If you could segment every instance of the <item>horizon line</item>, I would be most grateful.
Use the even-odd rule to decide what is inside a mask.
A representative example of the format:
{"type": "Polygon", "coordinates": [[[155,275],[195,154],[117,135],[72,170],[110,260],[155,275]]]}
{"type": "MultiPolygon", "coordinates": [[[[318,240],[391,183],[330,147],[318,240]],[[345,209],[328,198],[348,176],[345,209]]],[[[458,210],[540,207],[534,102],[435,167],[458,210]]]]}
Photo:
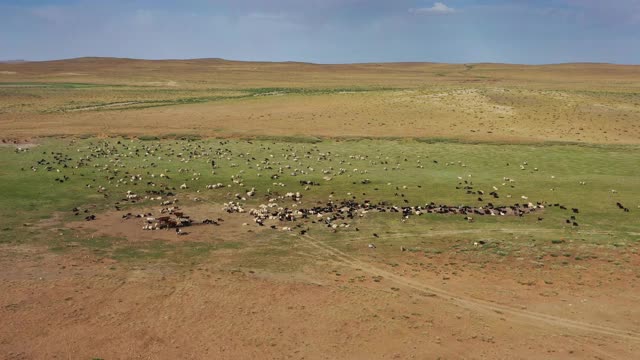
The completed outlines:
{"type": "Polygon", "coordinates": [[[639,66],[640,64],[607,62],[582,61],[570,62],[546,63],[532,63],[528,64],[524,63],[490,62],[485,61],[477,62],[445,62],[423,61],[386,61],[378,62],[374,61],[358,62],[346,62],[342,63],[336,62],[324,63],[293,60],[238,60],[215,57],[193,58],[140,58],[101,56],[83,56],[79,57],[39,60],[13,59],[0,60],[0,64],[14,64],[34,63],[57,62],[92,59],[111,60],[148,61],[204,61],[208,60],[233,62],[256,63],[264,63],[281,64],[292,63],[323,66],[324,65],[371,65],[394,64],[423,64],[446,65],[480,65],[484,64],[493,65],[539,66],[570,65],[605,65],[628,66],[639,66]]]}

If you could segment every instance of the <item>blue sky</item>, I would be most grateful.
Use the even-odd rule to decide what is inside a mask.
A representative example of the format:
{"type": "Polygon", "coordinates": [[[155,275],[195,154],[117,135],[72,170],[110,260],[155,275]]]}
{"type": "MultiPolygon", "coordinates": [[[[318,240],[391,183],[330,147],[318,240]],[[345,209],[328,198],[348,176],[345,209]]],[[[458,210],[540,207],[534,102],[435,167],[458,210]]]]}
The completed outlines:
{"type": "Polygon", "coordinates": [[[216,57],[240,60],[295,61],[334,63],[402,61],[467,62],[499,62],[532,64],[571,62],[606,62],[630,64],[640,64],[640,0],[511,0],[442,0],[438,1],[406,0],[84,0],[0,0],[0,59],[44,60],[88,56],[110,56],[154,59],[216,57]]]}

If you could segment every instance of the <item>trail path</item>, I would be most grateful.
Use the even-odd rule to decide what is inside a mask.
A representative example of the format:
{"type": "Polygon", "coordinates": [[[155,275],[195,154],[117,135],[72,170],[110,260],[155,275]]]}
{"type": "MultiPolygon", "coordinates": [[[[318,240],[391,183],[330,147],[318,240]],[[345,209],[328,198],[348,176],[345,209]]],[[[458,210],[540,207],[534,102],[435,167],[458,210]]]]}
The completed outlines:
{"type": "Polygon", "coordinates": [[[470,310],[513,317],[511,320],[529,323],[534,322],[595,334],[604,335],[640,343],[640,333],[566,319],[561,317],[530,311],[479,299],[460,296],[443,289],[423,284],[417,281],[400,276],[355,258],[335,248],[308,235],[300,237],[308,244],[339,260],[344,265],[361,270],[376,276],[382,276],[386,279],[415,290],[429,296],[438,296],[452,303],[470,310]]]}

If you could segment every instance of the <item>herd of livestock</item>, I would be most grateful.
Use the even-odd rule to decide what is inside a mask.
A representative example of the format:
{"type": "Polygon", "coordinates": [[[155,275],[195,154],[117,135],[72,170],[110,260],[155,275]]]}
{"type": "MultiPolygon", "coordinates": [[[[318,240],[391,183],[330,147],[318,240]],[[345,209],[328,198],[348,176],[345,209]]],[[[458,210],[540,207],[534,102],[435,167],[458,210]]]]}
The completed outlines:
{"type": "MultiPolygon", "coordinates": [[[[193,225],[194,221],[175,205],[177,193],[194,194],[217,189],[227,190],[224,210],[229,213],[247,213],[257,226],[268,226],[274,229],[291,230],[297,227],[302,234],[309,230],[308,223],[320,224],[335,232],[341,228],[350,227],[353,221],[372,212],[396,215],[404,222],[410,217],[431,214],[459,216],[470,223],[483,216],[524,216],[538,212],[538,222],[543,220],[542,214],[544,207],[557,207],[569,211],[567,207],[557,203],[529,202],[527,196],[521,195],[522,201],[507,205],[494,203],[502,200],[496,185],[489,193],[476,189],[469,178],[458,177],[454,188],[472,196],[481,204],[475,206],[434,203],[411,204],[403,192],[408,186],[395,186],[397,202],[364,200],[358,201],[354,195],[343,200],[334,200],[334,191],[330,193],[328,200],[303,202],[300,192],[321,185],[330,187],[333,179],[346,176],[353,179],[353,184],[373,186],[367,176],[369,170],[362,165],[376,166],[386,172],[399,170],[408,165],[408,157],[391,159],[383,153],[343,155],[322,151],[313,145],[296,148],[292,145],[282,145],[278,152],[270,147],[276,144],[261,143],[256,154],[234,151],[227,140],[217,143],[183,142],[168,146],[161,142],[104,141],[90,143],[83,150],[77,149],[78,156],[59,152],[46,153],[30,167],[31,171],[54,172],[59,175],[53,179],[60,184],[75,178],[81,178],[86,188],[94,190],[106,198],[115,197],[114,209],[121,211],[128,204],[149,200],[158,201],[163,207],[158,216],[151,214],[123,215],[123,219],[142,218],[144,230],[173,229],[180,234],[182,228],[193,225]],[[246,189],[245,180],[247,170],[256,171],[255,178],[266,177],[272,182],[267,190],[246,189]],[[227,185],[220,182],[202,186],[200,179],[212,178],[221,179],[217,172],[222,165],[233,172],[227,185]],[[299,186],[300,190],[281,195],[280,188],[287,186],[282,180],[298,176],[293,186],[299,186]],[[210,176],[201,172],[203,160],[211,172],[210,176]],[[177,171],[166,166],[173,161],[181,166],[177,171]],[[128,188],[134,188],[145,195],[138,195],[128,188]],[[200,171],[189,165],[199,163],[200,171]],[[361,168],[348,169],[357,163],[361,168]],[[262,203],[256,199],[264,195],[262,203]]],[[[423,169],[427,161],[438,167],[438,160],[418,157],[413,166],[423,169]]],[[[571,216],[566,219],[567,225],[579,226],[576,217],[580,209],[571,208],[571,216]]],[[[198,223],[218,225],[224,220],[201,219],[198,223]]],[[[506,188],[513,188],[513,179],[504,177],[502,185],[506,188]]],[[[467,167],[463,162],[446,162],[444,166],[467,167]]],[[[96,214],[84,214],[87,221],[96,220],[96,214]]],[[[524,171],[529,166],[526,162],[518,166],[524,171]]],[[[617,206],[626,212],[630,210],[618,202],[617,206]]],[[[511,199],[510,193],[502,198],[511,199]]]]}

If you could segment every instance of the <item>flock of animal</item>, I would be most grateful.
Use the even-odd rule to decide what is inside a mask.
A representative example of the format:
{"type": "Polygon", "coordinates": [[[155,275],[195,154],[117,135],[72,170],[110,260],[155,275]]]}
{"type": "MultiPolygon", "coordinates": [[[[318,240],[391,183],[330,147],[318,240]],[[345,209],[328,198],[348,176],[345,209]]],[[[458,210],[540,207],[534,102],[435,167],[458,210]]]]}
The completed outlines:
{"type": "MultiPolygon", "coordinates": [[[[381,184],[366,177],[371,167],[377,167],[385,171],[400,171],[408,165],[424,170],[427,158],[418,156],[412,166],[407,156],[391,159],[380,151],[369,154],[342,155],[321,150],[315,145],[301,146],[260,142],[256,154],[234,150],[227,140],[204,142],[169,142],[107,141],[87,142],[81,146],[72,140],[70,147],[78,146],[76,157],[60,152],[47,152],[29,168],[35,172],[40,171],[62,173],[53,180],[59,183],[67,183],[72,177],[85,179],[85,188],[92,189],[108,198],[119,191],[125,195],[113,203],[116,210],[122,211],[125,206],[143,201],[156,201],[163,205],[162,216],[141,216],[144,230],[173,229],[179,234],[183,234],[182,228],[192,224],[192,220],[179,211],[166,206],[175,204],[177,191],[191,194],[209,190],[227,191],[223,209],[230,213],[249,213],[257,226],[265,226],[268,220],[276,221],[270,228],[292,231],[295,227],[304,235],[310,228],[300,223],[319,223],[334,231],[351,226],[349,222],[370,212],[397,214],[403,222],[411,216],[434,214],[454,216],[458,215],[468,222],[473,222],[477,216],[524,216],[552,206],[568,211],[567,207],[558,203],[530,202],[525,194],[519,197],[524,201],[506,205],[493,204],[501,198],[513,198],[509,193],[501,197],[495,185],[490,193],[476,189],[470,177],[458,177],[455,188],[483,204],[478,206],[437,204],[433,202],[412,205],[405,193],[409,186],[385,184],[395,188],[394,198],[399,198],[402,202],[361,200],[349,191],[343,199],[334,199],[335,192],[331,190],[326,201],[315,199],[304,205],[302,192],[320,186],[330,186],[336,178],[351,178],[354,191],[361,186],[366,186],[373,191],[378,191],[381,184]],[[247,190],[245,178],[248,170],[255,171],[255,182],[267,178],[272,181],[268,189],[256,190],[255,186],[247,190]],[[217,173],[222,166],[232,173],[226,185],[217,173]],[[279,188],[299,186],[299,190],[282,193],[279,188]],[[211,184],[200,185],[206,177],[219,180],[211,184]],[[203,162],[212,174],[202,176],[203,162]],[[245,212],[247,201],[258,205],[245,212]],[[256,200],[261,194],[266,200],[261,204],[256,200]],[[287,226],[293,222],[298,222],[297,226],[287,226]],[[487,195],[491,198],[491,202],[484,200],[487,195]],[[180,167],[175,171],[176,162],[180,167]]],[[[449,166],[468,167],[463,161],[441,163],[436,159],[429,159],[433,166],[449,166]]],[[[565,222],[575,227],[579,226],[576,217],[580,209],[572,208],[572,214],[565,222]]],[[[514,189],[514,180],[505,176],[499,186],[514,189]]],[[[96,220],[96,214],[87,214],[85,220],[96,220]]],[[[528,163],[519,164],[519,170],[527,170],[528,163]]],[[[220,221],[208,220],[204,223],[219,225],[220,221]]],[[[626,212],[631,211],[618,202],[617,206],[626,212]]],[[[362,197],[376,196],[362,191],[362,197]]],[[[130,213],[122,217],[126,219],[133,217],[130,213]]],[[[79,215],[78,208],[73,208],[74,214],[79,215]]],[[[538,222],[544,218],[538,215],[538,222]]]]}

